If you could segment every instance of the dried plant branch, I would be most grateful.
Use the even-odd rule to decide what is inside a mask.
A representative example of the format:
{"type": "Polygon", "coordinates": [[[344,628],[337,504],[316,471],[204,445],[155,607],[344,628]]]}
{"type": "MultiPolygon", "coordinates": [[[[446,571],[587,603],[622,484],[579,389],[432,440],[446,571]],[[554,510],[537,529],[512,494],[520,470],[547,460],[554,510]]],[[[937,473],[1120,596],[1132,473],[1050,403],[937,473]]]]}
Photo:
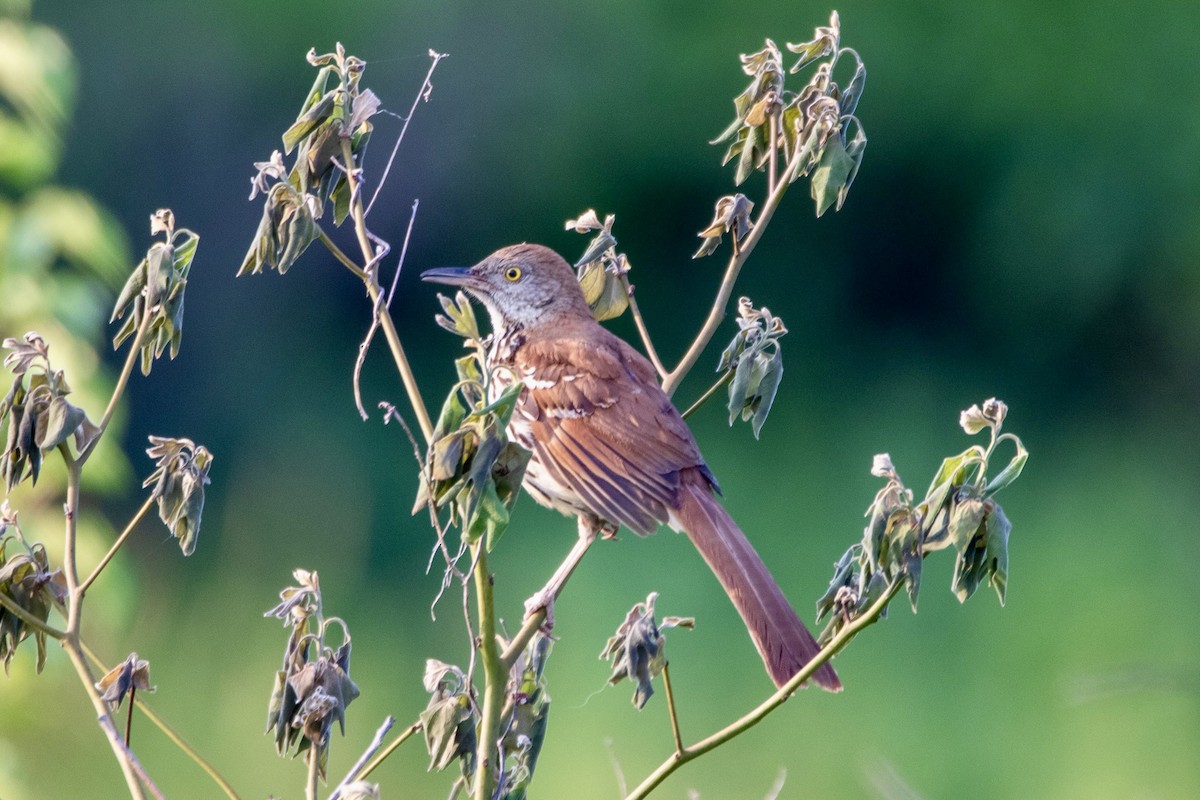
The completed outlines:
{"type": "Polygon", "coordinates": [[[84,594],[110,562],[120,548],[132,533],[138,524],[150,510],[157,498],[156,493],[151,493],[103,557],[85,580],[80,583],[78,590],[81,594],[84,594]]]}
{"type": "Polygon", "coordinates": [[[628,297],[629,309],[637,330],[641,339],[648,358],[654,367],[659,376],[660,380],[668,376],[668,371],[662,362],[655,348],[637,303],[633,285],[629,282],[627,273],[620,273],[620,279],[621,283],[628,297]]]}
{"type": "Polygon", "coordinates": [[[895,582],[861,615],[845,626],[811,661],[783,686],[758,706],[734,722],[693,745],[678,749],[647,777],[642,783],[626,796],[626,800],[639,800],[646,797],[669,776],[685,764],[718,747],[750,729],[787,700],[815,673],[817,669],[841,650],[862,630],[875,622],[904,583],[902,579],[895,582]]]}
{"type": "Polygon", "coordinates": [[[400,132],[395,142],[377,186],[364,212],[364,217],[370,213],[381,190],[386,182],[409,124],[414,116],[419,102],[423,99],[427,100],[432,90],[432,76],[440,61],[450,55],[445,53],[437,53],[431,49],[429,52],[432,62],[421,86],[413,100],[408,115],[403,118],[403,124],[400,132]]]}
{"type": "Polygon", "coordinates": [[[662,675],[668,711],[670,719],[676,755],[682,754],[684,750],[678,719],[677,708],[669,671],[669,663],[663,665],[662,675]]]}
{"type": "MultiPolygon", "coordinates": [[[[421,395],[415,378],[387,307],[380,300],[382,290],[373,272],[366,269],[363,279],[374,307],[378,309],[379,320],[423,435],[427,443],[432,439],[433,425],[421,395]]],[[[346,167],[346,179],[349,184],[352,198],[351,212],[357,237],[363,257],[368,264],[375,260],[376,254],[370,241],[361,200],[361,186],[356,169],[349,139],[342,139],[342,154],[346,167]]]]}
{"type": "MultiPolygon", "coordinates": [[[[136,697],[134,702],[143,715],[154,725],[177,747],[205,772],[230,800],[241,800],[236,792],[226,779],[185,740],[160,716],[140,697],[136,697]]],[[[90,663],[103,674],[109,669],[84,640],[80,640],[80,647],[90,663]]]]}
{"type": "Polygon", "coordinates": [[[361,780],[366,778],[406,741],[423,728],[419,720],[407,727],[382,749],[366,765],[361,767],[354,775],[354,780],[361,780]]]}
{"type": "Polygon", "coordinates": [[[812,156],[817,139],[815,135],[810,137],[803,147],[798,148],[786,168],[783,176],[769,194],[749,232],[738,242],[730,259],[710,311],[699,333],[678,364],[664,379],[662,386],[668,396],[672,395],[703,353],[725,316],[737,277],[749,256],[753,251],[791,183],[812,156]]]}
{"type": "MultiPolygon", "coordinates": [[[[386,300],[381,295],[373,309],[372,320],[367,333],[359,347],[359,352],[355,362],[352,381],[356,405],[362,419],[365,421],[369,418],[362,401],[360,380],[368,349],[380,324],[380,309],[390,307],[405,259],[415,220],[416,213],[419,205],[419,200],[414,200],[409,219],[398,262],[386,300]]],[[[399,419],[399,413],[391,406],[391,412],[399,419]]]]}

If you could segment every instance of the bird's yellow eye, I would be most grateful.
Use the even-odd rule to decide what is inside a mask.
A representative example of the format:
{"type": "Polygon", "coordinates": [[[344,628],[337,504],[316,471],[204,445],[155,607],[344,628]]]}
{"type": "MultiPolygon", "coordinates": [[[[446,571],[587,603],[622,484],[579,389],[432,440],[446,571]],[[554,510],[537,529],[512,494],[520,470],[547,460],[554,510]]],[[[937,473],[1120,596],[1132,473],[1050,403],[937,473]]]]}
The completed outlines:
{"type": "Polygon", "coordinates": [[[508,281],[514,282],[520,279],[522,275],[521,269],[515,266],[510,266],[505,272],[505,276],[508,281]]]}

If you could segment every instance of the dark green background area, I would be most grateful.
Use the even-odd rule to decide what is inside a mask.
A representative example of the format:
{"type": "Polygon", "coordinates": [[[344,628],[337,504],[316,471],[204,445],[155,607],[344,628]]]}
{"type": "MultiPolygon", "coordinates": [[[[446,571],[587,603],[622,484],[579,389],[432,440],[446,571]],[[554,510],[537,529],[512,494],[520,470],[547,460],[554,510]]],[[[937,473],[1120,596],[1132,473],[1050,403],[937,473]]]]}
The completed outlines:
{"type": "MultiPolygon", "coordinates": [[[[760,798],[786,768],[784,797],[1181,798],[1200,796],[1200,705],[1196,508],[1200,385],[1200,83],[1195,64],[1200,11],[1190,3],[842,2],[843,41],[862,53],[870,76],[858,111],[871,144],[843,212],[816,221],[804,186],[794,186],[737,288],[787,321],[785,382],[759,442],[712,404],[694,419],[694,430],[736,516],[807,618],[879,483],[867,474],[873,453],[886,451],[918,492],[944,456],[965,448],[957,412],[994,394],[1010,403],[1009,425],[1033,452],[1023,479],[999,497],[1014,525],[1007,609],[986,589],[962,608],[949,592],[950,559],[930,558],[918,617],[901,604],[838,659],[845,695],[801,694],[758,729],[672,778],[662,797],[760,798]]],[[[121,2],[46,0],[33,13],[69,38],[82,79],[61,177],[113,210],[140,251],[150,211],[164,205],[203,237],[189,283],[183,352],[131,386],[126,441],[137,471],[146,434],[190,436],[216,453],[198,552],[187,562],[159,529],[141,532],[121,558],[135,585],[96,645],[111,660],[135,649],[151,662],[156,706],[249,797],[300,796],[303,766],[277,759],[261,725],[285,633],[262,616],[297,565],[320,571],[328,611],[345,617],[354,636],[354,676],[364,694],[348,711],[348,737],[334,740],[330,774],[341,776],[387,713],[407,724],[425,704],[420,682],[425,657],[465,663],[468,651],[455,596],[428,614],[438,577],[423,574],[432,541],[423,516],[409,517],[416,482],[410,447],[397,428],[357,419],[349,377],[370,310],[357,282],[315,247],[287,275],[234,279],[261,210],[246,200],[253,163],[271,155],[312,80],[303,53],[341,42],[368,62],[365,81],[392,111],[405,114],[435,49],[446,53],[370,222],[376,233],[398,245],[414,197],[421,205],[394,311],[431,406],[448,389],[458,342],[432,324],[435,290],[415,280],[421,268],[472,263],[503,244],[539,240],[575,259],[585,242],[561,224],[588,208],[617,215],[616,230],[661,353],[673,362],[703,318],[724,261],[688,259],[732,175],[706,141],[724,128],[745,81],[736,56],[763,43],[806,40],[830,7],[807,3],[121,2]]],[[[549,738],[534,785],[534,797],[616,797],[619,776],[634,784],[670,752],[670,731],[661,698],[635,713],[627,686],[600,692],[608,672],[594,657],[630,605],[657,589],[660,613],[698,615],[697,631],[672,633],[669,650],[687,740],[733,720],[770,689],[733,609],[686,540],[666,532],[595,547],[558,606],[549,738]]],[[[17,785],[0,789],[4,799],[120,796],[120,775],[62,658],[37,682],[24,652],[1,690],[29,692],[27,712],[0,725],[0,760],[17,785]]],[[[498,598],[510,624],[571,543],[575,525],[523,500],[495,558],[498,598]]],[[[170,797],[213,797],[210,783],[148,724],[138,724],[134,745],[170,797]]],[[[414,741],[377,774],[387,798],[445,796],[447,776],[425,776],[422,747],[414,741]]],[[[404,401],[383,347],[367,363],[366,400],[404,401]]],[[[377,178],[400,122],[381,117],[366,167],[377,178]]],[[[686,404],[704,389],[720,348],[714,345],[677,397],[686,404]]],[[[118,520],[138,506],[132,498],[109,509],[118,520]]]]}

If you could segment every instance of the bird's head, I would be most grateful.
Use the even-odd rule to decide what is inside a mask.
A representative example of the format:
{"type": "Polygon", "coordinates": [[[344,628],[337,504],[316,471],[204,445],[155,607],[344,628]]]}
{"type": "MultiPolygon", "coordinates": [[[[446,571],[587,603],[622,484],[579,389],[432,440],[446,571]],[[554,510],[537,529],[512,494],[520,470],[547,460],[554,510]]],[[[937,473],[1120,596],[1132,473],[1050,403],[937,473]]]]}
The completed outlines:
{"type": "Polygon", "coordinates": [[[591,316],[573,270],[563,258],[545,246],[533,244],[519,244],[500,249],[473,266],[430,269],[421,274],[422,280],[461,287],[480,301],[488,310],[494,330],[499,331],[513,325],[527,327],[562,314],[591,316]]]}

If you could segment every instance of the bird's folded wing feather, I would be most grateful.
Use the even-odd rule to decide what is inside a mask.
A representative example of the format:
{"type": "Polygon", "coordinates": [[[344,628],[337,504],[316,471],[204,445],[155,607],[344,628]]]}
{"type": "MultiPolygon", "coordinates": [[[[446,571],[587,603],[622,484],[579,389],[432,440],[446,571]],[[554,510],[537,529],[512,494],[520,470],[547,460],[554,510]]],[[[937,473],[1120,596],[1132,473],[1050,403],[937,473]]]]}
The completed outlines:
{"type": "Polygon", "coordinates": [[[694,467],[706,468],[688,428],[657,384],[652,366],[624,341],[605,331],[601,336],[544,339],[528,342],[517,352],[514,367],[528,389],[528,398],[521,411],[532,426],[536,457],[555,479],[571,487],[602,519],[624,525],[644,535],[666,520],[678,497],[681,470],[694,467]]]}

